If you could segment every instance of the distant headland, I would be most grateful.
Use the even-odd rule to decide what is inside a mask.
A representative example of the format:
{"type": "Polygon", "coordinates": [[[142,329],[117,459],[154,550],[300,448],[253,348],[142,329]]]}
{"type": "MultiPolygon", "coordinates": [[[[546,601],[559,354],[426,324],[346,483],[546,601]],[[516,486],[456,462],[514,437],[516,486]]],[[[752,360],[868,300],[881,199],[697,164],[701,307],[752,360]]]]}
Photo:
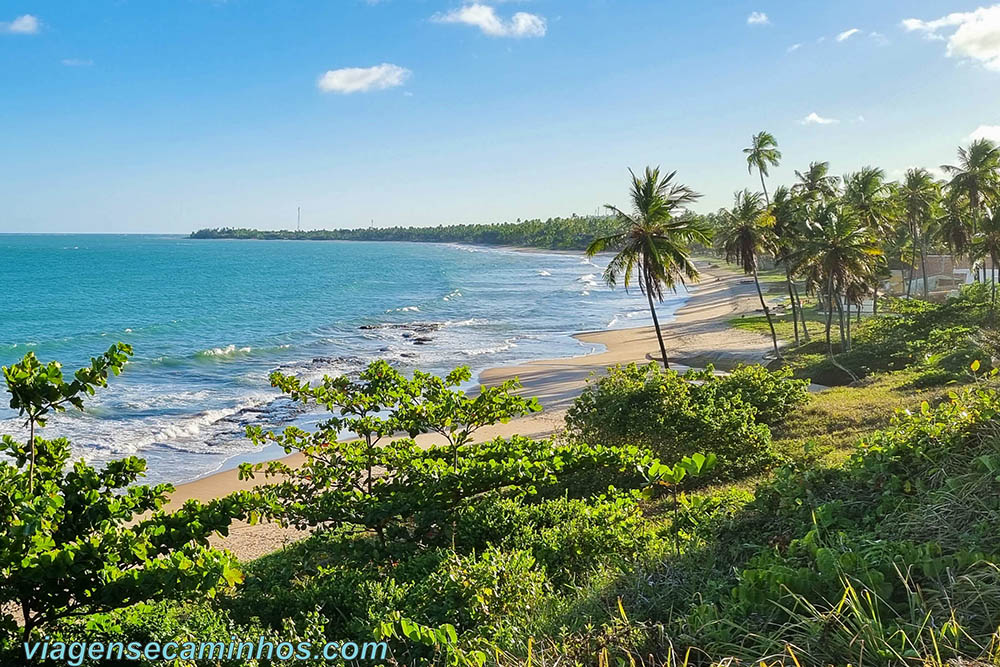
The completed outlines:
{"type": "Polygon", "coordinates": [[[295,231],[290,230],[270,231],[231,227],[198,230],[189,236],[193,239],[313,240],[390,241],[464,243],[484,245],[495,245],[558,250],[584,250],[595,237],[606,235],[615,229],[617,225],[613,218],[602,216],[573,216],[542,220],[538,219],[495,224],[465,224],[428,227],[404,227],[295,231]]]}

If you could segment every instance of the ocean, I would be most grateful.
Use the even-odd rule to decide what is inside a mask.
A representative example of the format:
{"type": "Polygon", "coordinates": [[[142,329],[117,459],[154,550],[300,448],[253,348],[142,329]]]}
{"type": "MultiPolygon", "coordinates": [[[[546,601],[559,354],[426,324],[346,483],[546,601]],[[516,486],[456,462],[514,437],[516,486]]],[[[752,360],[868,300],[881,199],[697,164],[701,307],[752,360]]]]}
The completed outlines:
{"type": "MultiPolygon", "coordinates": [[[[373,359],[383,358],[405,371],[417,368],[440,373],[467,364],[475,374],[487,368],[529,360],[586,354],[596,350],[571,338],[573,332],[650,324],[645,298],[637,291],[611,290],[600,281],[606,258],[450,244],[194,240],[178,236],[138,235],[0,235],[0,365],[10,365],[32,350],[42,361],[60,360],[67,375],[118,340],[131,344],[136,354],[124,373],[88,402],[84,414],[71,409],[52,418],[40,435],[69,437],[77,455],[94,464],[130,454],[148,459],[148,482],[185,482],[246,461],[274,457],[281,452],[256,450],[243,436],[247,423],[276,429],[291,423],[307,424],[320,418],[280,397],[269,385],[268,374],[277,369],[309,379],[358,371],[373,359]]],[[[0,410],[0,432],[26,438],[26,429],[3,400],[0,410]]],[[[672,297],[657,310],[664,322],[687,299],[683,293],[672,297]]]]}

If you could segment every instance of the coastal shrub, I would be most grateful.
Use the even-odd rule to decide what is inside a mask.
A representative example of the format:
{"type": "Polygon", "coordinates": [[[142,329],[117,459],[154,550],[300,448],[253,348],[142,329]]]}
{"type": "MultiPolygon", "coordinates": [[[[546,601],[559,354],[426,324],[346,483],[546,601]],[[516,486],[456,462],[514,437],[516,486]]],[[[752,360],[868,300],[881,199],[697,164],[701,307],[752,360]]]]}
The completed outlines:
{"type": "Polygon", "coordinates": [[[648,452],[635,447],[613,447],[576,442],[565,444],[515,437],[473,444],[472,437],[479,428],[539,409],[536,401],[515,395],[516,381],[484,389],[473,398],[455,387],[469,378],[468,368],[461,368],[442,378],[418,372],[410,380],[383,362],[375,362],[356,380],[326,377],[316,388],[276,373],[272,380],[297,402],[317,401],[335,415],[312,433],[290,426],[279,434],[251,427],[247,431],[255,443],[276,442],[288,453],[300,452],[305,461],[293,467],[281,461],[241,466],[241,477],[252,480],[258,474],[275,481],[256,490],[269,501],[271,518],[303,528],[359,530],[375,535],[383,549],[397,543],[440,545],[454,535],[455,512],[467,501],[497,492],[528,494],[558,483],[561,476],[612,473],[627,469],[640,474],[656,461],[648,452]],[[411,438],[418,433],[435,433],[446,445],[420,446],[411,438]],[[358,437],[345,443],[337,440],[346,429],[358,437]],[[412,436],[392,439],[399,431],[412,436]]]}
{"type": "Polygon", "coordinates": [[[778,423],[795,407],[806,400],[805,382],[791,379],[787,371],[772,372],[759,367],[738,368],[733,377],[719,377],[710,371],[693,371],[682,375],[652,364],[642,366],[632,364],[608,369],[608,374],[590,383],[567,413],[567,430],[574,440],[615,444],[632,443],[649,448],[664,460],[675,461],[699,451],[712,451],[718,458],[716,474],[722,477],[735,477],[760,470],[774,460],[768,423],[778,423]]]}
{"type": "MultiPolygon", "coordinates": [[[[653,548],[658,538],[642,513],[635,495],[617,493],[594,499],[559,498],[533,503],[530,497],[491,495],[466,501],[455,515],[454,547],[445,539],[393,543],[384,547],[375,539],[347,531],[328,531],[246,565],[246,580],[235,595],[225,596],[221,602],[240,622],[259,622],[276,629],[283,618],[316,609],[335,621],[330,629],[345,635],[366,634],[382,620],[389,609],[417,622],[434,625],[445,623],[489,633],[503,617],[489,618],[484,609],[498,610],[496,603],[477,609],[479,598],[469,597],[480,583],[490,589],[496,584],[481,582],[498,568],[507,573],[514,566],[531,572],[524,575],[550,592],[583,580],[606,564],[625,564],[653,548]],[[441,583],[465,568],[477,576],[458,588],[441,583]],[[511,554],[527,554],[529,561],[511,554]]],[[[477,592],[488,597],[496,593],[485,589],[477,592]]]]}
{"type": "MultiPolygon", "coordinates": [[[[139,651],[148,644],[155,643],[162,647],[171,642],[178,644],[178,657],[168,663],[180,667],[208,664],[218,667],[299,667],[315,665],[316,661],[295,656],[284,661],[276,656],[248,659],[250,647],[308,642],[315,648],[328,641],[328,619],[314,611],[288,616],[277,630],[255,623],[241,624],[234,621],[231,615],[208,599],[183,603],[173,602],[144,603],[105,614],[97,614],[80,620],[72,619],[59,624],[48,637],[49,642],[82,643],[121,643],[127,652],[130,645],[137,646],[139,651]],[[190,657],[189,642],[198,648],[202,643],[211,644],[214,655],[199,659],[190,657]],[[226,651],[231,643],[236,645],[231,656],[226,651]]],[[[96,660],[85,657],[82,661],[44,660],[33,663],[47,667],[62,667],[68,664],[83,667],[159,667],[166,664],[166,660],[141,657],[136,660],[128,659],[126,652],[121,661],[115,656],[96,660]]],[[[369,637],[354,637],[359,642],[369,641],[369,637]]]]}
{"type": "Polygon", "coordinates": [[[714,402],[719,397],[738,397],[742,403],[752,406],[756,411],[756,422],[773,427],[781,423],[794,411],[808,401],[808,381],[792,379],[791,369],[783,368],[772,371],[760,365],[740,365],[724,376],[711,375],[707,377],[713,370],[710,366],[702,376],[702,381],[693,389],[695,400],[710,403],[714,402]]]}
{"type": "Polygon", "coordinates": [[[451,554],[436,571],[418,585],[420,596],[433,601],[447,620],[462,629],[484,626],[495,629],[501,627],[512,633],[524,632],[526,624],[547,595],[549,584],[544,567],[540,566],[531,552],[517,549],[505,550],[491,546],[480,552],[473,552],[467,555],[451,554]]]}
{"type": "Polygon", "coordinates": [[[631,495],[616,493],[607,496],[584,499],[557,498],[533,504],[519,498],[498,498],[468,505],[458,513],[458,547],[462,550],[487,548],[491,545],[529,552],[546,571],[551,582],[559,586],[584,576],[604,561],[634,558],[647,549],[655,538],[635,498],[631,495]]]}
{"type": "Polygon", "coordinates": [[[608,565],[624,565],[648,550],[656,538],[640,511],[638,496],[608,488],[616,478],[651,493],[665,483],[668,470],[649,450],[632,445],[614,446],[513,437],[474,444],[472,436],[481,427],[537,409],[536,401],[513,395],[513,381],[469,397],[456,387],[469,378],[465,368],[441,378],[417,372],[409,379],[379,361],[355,379],[327,378],[315,387],[278,374],[272,379],[295,400],[323,404],[333,415],[312,434],[291,426],[279,434],[247,429],[256,442],[277,442],[288,452],[302,452],[305,461],[293,468],[281,462],[242,466],[245,479],[262,472],[268,482],[255,489],[267,503],[267,515],[286,524],[317,529],[310,539],[248,565],[245,582],[238,594],[225,596],[220,603],[239,621],[277,628],[285,617],[315,610],[332,620],[326,631],[349,636],[369,634],[394,614],[430,628],[452,623],[460,632],[496,638],[516,636],[541,602],[608,565]],[[434,432],[443,444],[419,447],[412,436],[434,432]],[[587,478],[601,491],[574,488],[570,481],[587,478]],[[337,440],[346,430],[357,437],[345,442],[337,440]]]}
{"type": "Polygon", "coordinates": [[[797,377],[808,377],[821,384],[842,385],[875,373],[902,370],[909,368],[919,371],[920,376],[913,384],[917,387],[929,387],[970,380],[968,365],[976,358],[986,365],[998,351],[996,335],[989,309],[990,293],[982,284],[964,286],[959,295],[939,304],[917,299],[884,299],[879,315],[866,318],[855,327],[852,350],[837,354],[838,363],[850,369],[854,377],[840,369],[825,356],[825,344],[816,341],[788,353],[788,360],[797,377]]]}
{"type": "MultiPolygon", "coordinates": [[[[197,598],[234,586],[242,578],[231,555],[208,546],[209,535],[226,532],[233,518],[250,518],[254,499],[245,492],[206,504],[190,501],[174,513],[161,510],[173,488],[165,483],[154,487],[136,485],[145,472],[145,461],[134,457],[112,461],[97,469],[81,460],[71,464],[70,443],[64,439],[46,440],[34,434],[31,446],[5,434],[0,441],[0,522],[5,527],[0,542],[0,641],[10,648],[16,636],[24,642],[50,628],[61,619],[106,612],[149,600],[197,598]]],[[[31,355],[19,364],[3,370],[13,405],[25,411],[41,427],[44,414],[65,402],[83,410],[83,397],[106,383],[108,372],[120,372],[132,350],[120,343],[76,373],[74,382],[64,382],[58,363],[41,364],[31,355]]]]}

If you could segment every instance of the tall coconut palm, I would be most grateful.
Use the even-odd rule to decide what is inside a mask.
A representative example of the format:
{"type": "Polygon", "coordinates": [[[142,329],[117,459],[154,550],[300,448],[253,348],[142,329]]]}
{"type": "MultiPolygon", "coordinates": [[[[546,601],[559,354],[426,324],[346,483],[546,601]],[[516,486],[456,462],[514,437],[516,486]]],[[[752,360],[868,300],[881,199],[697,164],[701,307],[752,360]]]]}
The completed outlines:
{"type": "Polygon", "coordinates": [[[753,276],[759,299],[770,329],[775,356],[780,356],[774,325],[770,310],[765,301],[759,280],[758,267],[760,255],[771,253],[775,250],[774,221],[760,194],[744,190],[735,194],[733,209],[724,211],[722,225],[716,232],[716,243],[728,262],[739,264],[746,275],[753,276]]]}
{"type": "MultiPolygon", "coordinates": [[[[844,186],[843,202],[849,206],[857,216],[859,224],[878,234],[881,239],[891,235],[898,217],[893,185],[886,182],[884,170],[866,165],[860,171],[847,174],[844,178],[844,186]]],[[[873,313],[878,295],[878,281],[872,280],[870,292],[873,300],[873,313]]],[[[869,284],[859,281],[854,284],[853,295],[862,294],[861,286],[869,284]]],[[[848,330],[847,341],[850,346],[851,336],[848,330]]]]}
{"type": "Polygon", "coordinates": [[[874,259],[882,255],[882,251],[870,231],[859,223],[857,216],[850,208],[836,203],[829,203],[815,208],[812,223],[801,249],[795,254],[795,268],[808,274],[813,284],[821,284],[826,293],[827,303],[826,337],[829,357],[833,362],[853,377],[853,373],[836,362],[831,337],[833,307],[842,308],[840,297],[851,283],[863,280],[874,272],[874,259]]]}
{"type": "Polygon", "coordinates": [[[913,279],[913,268],[916,263],[916,253],[919,248],[921,259],[921,267],[923,279],[923,297],[928,298],[928,284],[926,266],[926,231],[933,219],[940,196],[938,184],[928,171],[922,168],[908,169],[899,191],[899,195],[906,223],[910,231],[910,237],[912,244],[910,277],[907,287],[907,296],[909,297],[913,279]]]}
{"type": "Polygon", "coordinates": [[[800,242],[804,221],[806,216],[804,202],[787,186],[780,186],[775,190],[771,213],[774,219],[774,234],[776,245],[776,260],[784,267],[786,275],[786,285],[792,310],[796,346],[800,344],[799,319],[802,319],[802,333],[805,339],[809,341],[809,334],[802,310],[797,288],[792,279],[790,256],[800,242]]]}
{"type": "Polygon", "coordinates": [[[990,313],[995,312],[996,305],[997,287],[996,274],[998,261],[1000,261],[1000,210],[980,220],[980,230],[972,244],[972,253],[974,257],[985,260],[990,260],[991,292],[992,291],[990,313]]]}
{"type": "Polygon", "coordinates": [[[880,235],[889,234],[895,223],[893,195],[892,187],[885,181],[885,172],[880,168],[865,166],[860,171],[851,173],[845,176],[843,201],[853,209],[858,217],[859,223],[880,235]]]}
{"type": "Polygon", "coordinates": [[[969,254],[973,240],[971,217],[968,212],[968,200],[959,190],[949,189],[944,199],[942,208],[934,222],[934,229],[936,237],[947,245],[954,255],[963,257],[969,254]]]}
{"type": "Polygon", "coordinates": [[[996,198],[1000,188],[1000,147],[988,139],[979,139],[971,143],[968,148],[958,147],[958,165],[942,165],[942,169],[951,177],[948,185],[951,190],[960,192],[968,198],[971,213],[973,217],[973,232],[977,231],[978,223],[984,211],[985,199],[996,198]]]}
{"type": "Polygon", "coordinates": [[[769,174],[769,166],[779,166],[782,155],[778,148],[777,142],[773,135],[766,131],[762,131],[752,137],[751,146],[742,150],[746,157],[749,174],[755,169],[758,171],[766,204],[770,207],[770,200],[766,186],[765,179],[769,174]]]}
{"type": "Polygon", "coordinates": [[[1000,172],[1000,148],[989,139],[980,139],[972,142],[967,148],[958,147],[958,165],[942,165],[942,169],[950,178],[948,185],[950,191],[960,193],[967,198],[970,217],[970,225],[973,236],[978,232],[980,221],[986,214],[986,199],[996,198],[1000,187],[998,176],[1000,172]]]}
{"type": "Polygon", "coordinates": [[[635,278],[641,291],[647,298],[664,366],[670,367],[653,300],[662,302],[666,288],[676,292],[677,284],[698,280],[699,272],[691,260],[689,247],[690,243],[711,244],[711,231],[699,218],[677,215],[701,196],[687,186],[673,182],[676,171],[661,176],[660,169],[647,167],[641,177],[630,171],[632,181],[630,195],[633,212],[627,213],[610,204],[605,206],[620,226],[614,234],[594,239],[586,250],[588,257],[609,249],[618,252],[604,271],[604,280],[613,288],[621,278],[627,291],[635,278]]]}
{"type": "Polygon", "coordinates": [[[835,198],[839,193],[839,177],[829,174],[829,162],[811,162],[806,172],[794,171],[799,182],[794,187],[795,191],[811,203],[815,203],[820,200],[835,198]]]}

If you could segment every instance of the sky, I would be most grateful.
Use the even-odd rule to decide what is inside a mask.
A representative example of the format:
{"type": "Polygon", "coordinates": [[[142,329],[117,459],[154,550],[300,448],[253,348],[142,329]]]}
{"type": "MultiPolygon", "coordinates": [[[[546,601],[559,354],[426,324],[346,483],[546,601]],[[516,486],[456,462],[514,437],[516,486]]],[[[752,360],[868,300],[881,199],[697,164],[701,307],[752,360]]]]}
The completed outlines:
{"type": "Polygon", "coordinates": [[[766,129],[776,136],[784,156],[769,183],[788,183],[813,160],[828,160],[837,174],[876,164],[896,179],[908,168],[953,162],[957,147],[980,135],[1000,139],[1000,5],[940,0],[739,1],[609,0],[92,0],[86,2],[1,0],[0,5],[0,232],[186,233],[204,227],[294,228],[300,206],[303,228],[484,223],[595,212],[605,203],[626,204],[628,169],[657,164],[705,196],[694,209],[707,212],[730,204],[735,190],[760,185],[741,152],[755,132],[766,129]]]}

